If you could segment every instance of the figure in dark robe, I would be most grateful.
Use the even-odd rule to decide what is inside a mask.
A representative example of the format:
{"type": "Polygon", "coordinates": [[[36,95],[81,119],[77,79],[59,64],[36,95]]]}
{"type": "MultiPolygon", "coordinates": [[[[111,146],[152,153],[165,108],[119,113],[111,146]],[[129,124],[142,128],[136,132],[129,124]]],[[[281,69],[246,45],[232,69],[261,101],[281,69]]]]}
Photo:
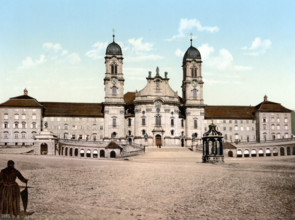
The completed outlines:
{"type": "Polygon", "coordinates": [[[22,182],[27,183],[28,180],[24,178],[20,172],[16,169],[14,167],[14,162],[10,159],[7,164],[7,168],[1,170],[0,177],[0,214],[8,214],[11,216],[16,216],[20,214],[20,190],[19,186],[16,182],[16,177],[22,181],[22,182]]]}

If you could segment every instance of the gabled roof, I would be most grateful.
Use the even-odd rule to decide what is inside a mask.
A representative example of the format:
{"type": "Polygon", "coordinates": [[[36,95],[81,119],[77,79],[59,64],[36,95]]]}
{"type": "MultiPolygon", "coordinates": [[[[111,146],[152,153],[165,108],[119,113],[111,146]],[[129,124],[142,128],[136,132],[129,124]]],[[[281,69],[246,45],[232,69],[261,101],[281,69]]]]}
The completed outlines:
{"type": "Polygon", "coordinates": [[[286,108],[280,104],[279,103],[271,102],[266,100],[262,102],[256,106],[254,107],[258,110],[256,111],[263,112],[292,112],[291,110],[286,108]]]}
{"type": "Polygon", "coordinates": [[[250,119],[254,120],[255,118],[255,111],[256,111],[255,107],[247,106],[206,106],[205,109],[205,119],[250,119]]]}
{"type": "Polygon", "coordinates": [[[1,104],[0,103],[0,107],[33,107],[42,108],[43,106],[35,99],[34,98],[27,95],[22,95],[20,96],[19,96],[11,98],[7,101],[1,104]]]}
{"type": "Polygon", "coordinates": [[[41,103],[44,107],[44,116],[50,117],[51,116],[59,116],[78,117],[102,117],[104,116],[103,111],[103,105],[100,103],[74,103],[54,102],[41,102],[41,103]]]}

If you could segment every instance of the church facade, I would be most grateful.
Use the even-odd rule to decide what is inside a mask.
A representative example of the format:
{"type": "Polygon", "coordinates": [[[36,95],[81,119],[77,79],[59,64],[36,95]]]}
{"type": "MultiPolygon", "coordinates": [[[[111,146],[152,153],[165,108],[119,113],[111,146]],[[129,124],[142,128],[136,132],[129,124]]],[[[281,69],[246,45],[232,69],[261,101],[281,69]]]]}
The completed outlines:
{"type": "Polygon", "coordinates": [[[224,141],[237,143],[244,142],[266,142],[275,140],[288,139],[292,137],[291,128],[291,111],[278,103],[272,102],[265,96],[263,102],[255,106],[207,106],[204,101],[203,90],[204,83],[203,79],[201,54],[198,49],[191,45],[187,50],[182,61],[182,97],[170,87],[168,73],[161,74],[157,66],[155,73],[148,73],[146,86],[139,91],[124,93],[123,53],[120,46],[113,40],[106,49],[105,62],[105,75],[104,80],[105,98],[103,103],[78,103],[42,102],[29,96],[26,88],[23,95],[11,98],[0,105],[0,146],[33,145],[35,136],[43,130],[44,123],[47,122],[48,128],[58,139],[65,139],[87,141],[108,141],[113,140],[120,141],[125,140],[130,143],[134,143],[149,146],[184,146],[189,147],[201,144],[201,138],[208,128],[209,124],[213,122],[224,136],[224,141]]]}

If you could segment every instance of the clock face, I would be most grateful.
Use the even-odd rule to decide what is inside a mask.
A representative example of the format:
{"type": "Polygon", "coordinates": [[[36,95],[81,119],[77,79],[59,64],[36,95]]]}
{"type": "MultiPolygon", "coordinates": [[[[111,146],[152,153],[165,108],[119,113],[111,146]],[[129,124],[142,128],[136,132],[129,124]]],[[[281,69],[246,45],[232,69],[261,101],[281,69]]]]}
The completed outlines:
{"type": "Polygon", "coordinates": [[[113,84],[116,84],[117,83],[117,79],[116,78],[112,78],[111,80],[113,84]]]}
{"type": "Polygon", "coordinates": [[[192,81],[193,88],[194,87],[198,86],[197,85],[197,82],[196,81],[192,81]]]}

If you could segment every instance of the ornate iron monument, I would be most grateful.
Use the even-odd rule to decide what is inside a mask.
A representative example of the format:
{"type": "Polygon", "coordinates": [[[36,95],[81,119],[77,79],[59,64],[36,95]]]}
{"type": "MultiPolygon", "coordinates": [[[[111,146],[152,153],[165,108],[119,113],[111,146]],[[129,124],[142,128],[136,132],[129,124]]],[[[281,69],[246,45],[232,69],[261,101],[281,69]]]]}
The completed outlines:
{"type": "Polygon", "coordinates": [[[211,162],[212,163],[220,162],[224,162],[223,149],[223,138],[222,133],[216,130],[216,125],[213,124],[213,121],[211,125],[209,125],[209,131],[203,134],[203,139],[202,137],[203,145],[203,158],[202,156],[203,163],[211,162]]]}

